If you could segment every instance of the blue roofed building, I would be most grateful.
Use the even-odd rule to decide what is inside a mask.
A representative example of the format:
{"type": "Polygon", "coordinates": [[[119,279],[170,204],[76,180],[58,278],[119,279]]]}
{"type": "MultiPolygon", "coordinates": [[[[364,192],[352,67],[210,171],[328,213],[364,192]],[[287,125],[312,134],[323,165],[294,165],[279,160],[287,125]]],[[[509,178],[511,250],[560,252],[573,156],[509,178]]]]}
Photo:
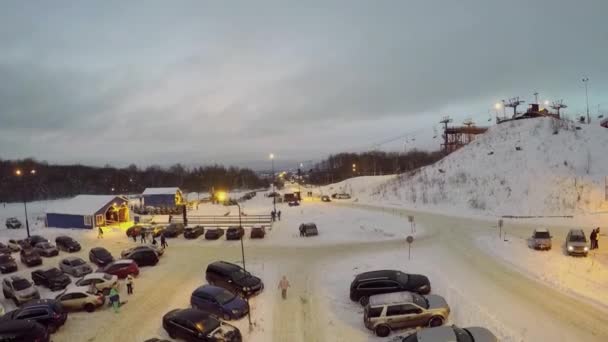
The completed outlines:
{"type": "Polygon", "coordinates": [[[49,206],[46,211],[46,226],[58,228],[75,228],[90,229],[114,225],[118,225],[130,222],[130,215],[128,203],[128,199],[122,196],[108,195],[80,195],[68,200],[59,200],[49,206]]]}
{"type": "Polygon", "coordinates": [[[146,188],[142,194],[143,201],[143,205],[147,207],[175,207],[184,204],[184,200],[183,195],[180,189],[176,187],[167,187],[163,188],[146,188]]]}

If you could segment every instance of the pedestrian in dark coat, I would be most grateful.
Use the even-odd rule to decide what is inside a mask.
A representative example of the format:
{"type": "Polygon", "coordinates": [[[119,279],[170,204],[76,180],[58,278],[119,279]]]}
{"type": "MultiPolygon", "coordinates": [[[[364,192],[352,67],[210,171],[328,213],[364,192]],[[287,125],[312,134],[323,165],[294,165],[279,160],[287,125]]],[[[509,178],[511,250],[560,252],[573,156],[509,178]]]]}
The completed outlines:
{"type": "Polygon", "coordinates": [[[591,250],[596,249],[597,236],[597,232],[596,229],[593,229],[590,235],[590,241],[591,245],[590,248],[591,250]]]}
{"type": "Polygon", "coordinates": [[[277,213],[278,221],[282,220],[281,219],[281,213],[280,209],[277,213]]]}
{"type": "Polygon", "coordinates": [[[140,238],[141,236],[140,242],[142,243],[146,243],[146,232],[142,230],[140,233],[140,238]]]}
{"type": "Polygon", "coordinates": [[[162,233],[160,238],[161,242],[161,246],[163,249],[167,247],[168,245],[166,241],[166,239],[164,233],[162,233]]]}
{"type": "Polygon", "coordinates": [[[599,241],[600,231],[600,227],[597,227],[596,230],[596,236],[595,245],[595,249],[599,249],[599,241]]]}
{"type": "Polygon", "coordinates": [[[276,217],[276,213],[275,211],[271,211],[271,218],[274,223],[276,217]]]}

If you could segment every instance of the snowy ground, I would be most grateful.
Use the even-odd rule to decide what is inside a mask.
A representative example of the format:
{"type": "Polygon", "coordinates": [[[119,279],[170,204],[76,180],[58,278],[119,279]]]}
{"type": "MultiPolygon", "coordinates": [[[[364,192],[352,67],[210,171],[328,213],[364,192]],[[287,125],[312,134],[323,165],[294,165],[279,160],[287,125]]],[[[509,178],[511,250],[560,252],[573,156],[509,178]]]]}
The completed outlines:
{"type": "MultiPolygon", "coordinates": [[[[581,262],[568,267],[572,274],[592,259],[569,259],[555,251],[539,255],[522,247],[517,238],[525,238],[531,230],[531,225],[516,225],[508,220],[506,227],[511,243],[494,241],[495,222],[451,217],[392,208],[380,208],[362,205],[353,200],[328,203],[304,201],[299,208],[278,204],[283,220],[274,225],[264,240],[245,239],[246,267],[265,281],[266,291],[251,301],[254,326],[250,332],[246,318],[235,322],[245,335],[245,341],[380,341],[362,325],[362,308],[348,299],[348,288],[354,274],[372,269],[391,268],[426,274],[431,280],[434,293],[445,296],[452,309],[450,323],[466,326],[477,325],[488,327],[504,341],[606,341],[608,337],[608,321],[605,308],[591,303],[584,296],[602,291],[597,297],[603,300],[606,290],[600,286],[585,288],[589,281],[571,282],[563,268],[547,270],[553,262],[581,262]],[[301,239],[297,230],[299,224],[310,220],[318,224],[320,236],[301,239]],[[282,301],[275,287],[280,275],[286,275],[292,284],[287,301],[282,301]],[[405,237],[412,232],[407,215],[415,215],[417,224],[411,260],[408,259],[405,237]],[[546,271],[544,280],[531,275],[538,266],[546,271]],[[561,287],[548,281],[552,276],[561,279],[561,287]],[[509,259],[511,253],[519,257],[509,259]]],[[[191,291],[204,283],[204,269],[208,263],[220,259],[235,262],[241,261],[239,242],[192,240],[179,238],[169,240],[169,248],[157,266],[144,268],[135,283],[135,293],[118,315],[107,309],[92,313],[72,313],[53,341],[142,341],[151,337],[168,338],[161,325],[161,317],[172,308],[187,307],[191,291]]],[[[115,255],[135,243],[127,239],[122,231],[108,231],[103,240],[97,240],[95,232],[44,228],[34,220],[44,209],[45,203],[30,204],[30,221],[34,223],[33,232],[50,238],[66,233],[77,238],[83,245],[83,251],[76,254],[86,259],[88,249],[97,245],[106,247],[115,255]]],[[[253,214],[270,212],[272,201],[261,194],[244,204],[245,210],[253,214]]],[[[0,209],[0,220],[20,213],[23,206],[12,204],[0,209]]],[[[236,211],[231,207],[205,205],[198,208],[198,213],[236,211]]],[[[0,241],[25,234],[24,230],[12,231],[0,229],[0,241]]],[[[65,254],[44,260],[44,266],[56,265],[65,254]]],[[[565,226],[552,230],[554,236],[565,236],[565,226]]],[[[20,264],[19,273],[27,275],[33,270],[20,264]]],[[[12,303],[1,300],[9,311],[12,303]]],[[[598,256],[598,267],[606,268],[598,256]]],[[[400,332],[385,341],[407,332],[400,332]]]]}

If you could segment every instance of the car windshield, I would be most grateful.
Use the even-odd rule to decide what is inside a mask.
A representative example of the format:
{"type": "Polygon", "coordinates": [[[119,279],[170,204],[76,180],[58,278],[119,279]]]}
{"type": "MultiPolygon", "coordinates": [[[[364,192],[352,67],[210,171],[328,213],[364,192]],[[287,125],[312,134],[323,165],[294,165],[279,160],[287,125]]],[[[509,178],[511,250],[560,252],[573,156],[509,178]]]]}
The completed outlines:
{"type": "Polygon", "coordinates": [[[49,277],[57,277],[61,275],[62,275],[62,273],[59,269],[55,268],[48,270],[45,273],[46,276],[49,277]]]}
{"type": "Polygon", "coordinates": [[[586,239],[584,235],[571,235],[570,238],[570,242],[586,242],[586,239]]]}
{"type": "Polygon", "coordinates": [[[112,275],[108,274],[104,274],[103,278],[106,280],[110,280],[112,279],[112,275]]]}
{"type": "Polygon", "coordinates": [[[535,238],[542,239],[549,239],[550,237],[550,236],[549,232],[544,231],[540,231],[535,233],[535,238]]]}
{"type": "Polygon", "coordinates": [[[429,304],[427,299],[424,297],[418,294],[414,293],[412,293],[412,299],[413,303],[419,306],[427,309],[429,308],[429,304]]]}
{"type": "Polygon", "coordinates": [[[233,300],[236,296],[232,293],[228,291],[222,291],[215,296],[219,303],[221,304],[225,304],[233,300]]]}
{"type": "Polygon", "coordinates": [[[464,329],[456,327],[454,327],[454,332],[456,336],[457,341],[460,342],[474,342],[474,340],[470,334],[469,332],[464,329]]]}
{"type": "Polygon", "coordinates": [[[13,282],[13,286],[16,291],[17,289],[17,291],[25,289],[31,286],[28,280],[24,279],[18,279],[13,282]]]}
{"type": "Polygon", "coordinates": [[[110,256],[110,253],[104,249],[99,249],[101,250],[96,250],[94,254],[98,255],[96,256],[99,257],[106,257],[110,256]]]}
{"type": "Polygon", "coordinates": [[[408,280],[409,280],[409,276],[407,274],[400,272],[398,272],[397,275],[397,280],[402,284],[407,284],[408,280]]]}
{"type": "Polygon", "coordinates": [[[219,327],[220,323],[218,320],[212,318],[208,318],[196,324],[195,325],[197,329],[201,332],[205,334],[207,334],[211,332],[219,327]]]}
{"type": "Polygon", "coordinates": [[[85,264],[85,262],[81,259],[75,259],[70,262],[70,264],[73,266],[79,266],[85,264]]]}
{"type": "Polygon", "coordinates": [[[0,255],[0,262],[3,263],[11,261],[12,259],[10,255],[2,254],[4,255],[0,255]]]}
{"type": "Polygon", "coordinates": [[[39,243],[37,246],[37,247],[45,249],[51,248],[51,245],[49,243],[43,242],[45,243],[39,243]]]}
{"type": "Polygon", "coordinates": [[[250,273],[243,270],[244,269],[239,269],[239,270],[233,273],[232,274],[232,278],[235,280],[242,279],[246,277],[250,276],[250,273]]]}

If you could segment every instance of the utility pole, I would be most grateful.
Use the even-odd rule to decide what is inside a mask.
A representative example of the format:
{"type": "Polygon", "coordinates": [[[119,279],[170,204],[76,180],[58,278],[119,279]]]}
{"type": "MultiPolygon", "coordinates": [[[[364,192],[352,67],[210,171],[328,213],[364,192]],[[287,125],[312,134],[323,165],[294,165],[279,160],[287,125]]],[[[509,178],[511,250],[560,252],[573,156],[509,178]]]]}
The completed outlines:
{"type": "Polygon", "coordinates": [[[447,134],[448,124],[453,121],[452,120],[449,116],[444,116],[442,120],[440,123],[444,124],[444,154],[448,155],[448,136],[447,134]]]}
{"type": "Polygon", "coordinates": [[[588,83],[589,79],[588,77],[584,77],[582,80],[582,81],[585,85],[586,102],[586,106],[587,122],[589,124],[591,123],[589,110],[589,106],[588,89],[588,83]]]}

